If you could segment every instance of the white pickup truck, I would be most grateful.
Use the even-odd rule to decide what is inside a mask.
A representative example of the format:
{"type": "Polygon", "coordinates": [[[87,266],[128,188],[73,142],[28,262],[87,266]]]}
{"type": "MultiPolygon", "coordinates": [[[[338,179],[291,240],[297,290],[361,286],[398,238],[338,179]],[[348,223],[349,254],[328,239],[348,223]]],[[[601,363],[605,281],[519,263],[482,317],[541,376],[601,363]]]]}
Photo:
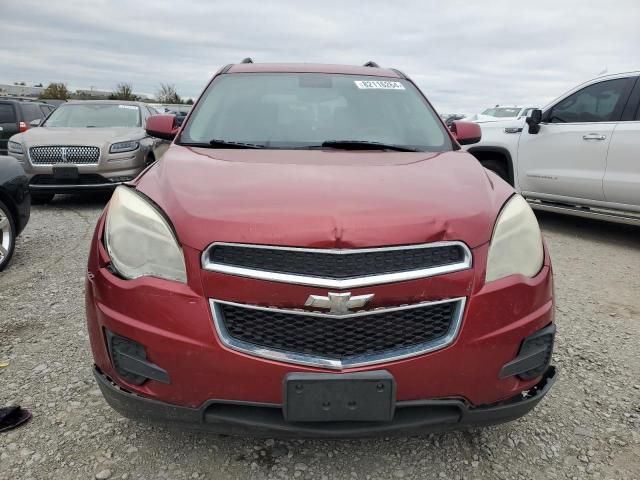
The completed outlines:
{"type": "Polygon", "coordinates": [[[533,110],[527,119],[505,121],[481,122],[482,140],[467,148],[481,163],[511,184],[537,209],[558,212],[631,224],[640,225],[640,80],[640,71],[598,77],[580,85],[563,95],[541,110],[533,110]]]}

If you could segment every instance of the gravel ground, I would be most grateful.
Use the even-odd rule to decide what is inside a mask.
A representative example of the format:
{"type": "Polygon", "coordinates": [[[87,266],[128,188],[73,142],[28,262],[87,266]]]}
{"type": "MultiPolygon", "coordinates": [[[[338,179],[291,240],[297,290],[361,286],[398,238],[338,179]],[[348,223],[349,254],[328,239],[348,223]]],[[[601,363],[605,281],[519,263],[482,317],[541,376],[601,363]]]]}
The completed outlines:
{"type": "Polygon", "coordinates": [[[34,418],[28,425],[0,435],[0,479],[210,479],[265,478],[337,479],[436,478],[459,479],[504,478],[640,479],[640,234],[640,229],[551,215],[539,216],[553,257],[556,277],[558,337],[554,363],[559,367],[560,377],[550,394],[532,414],[514,423],[486,429],[409,438],[344,441],[288,441],[223,437],[200,433],[177,432],[124,419],[107,406],[94,382],[83,310],[83,282],[86,255],[93,228],[107,197],[84,198],[69,196],[58,197],[51,205],[33,208],[31,223],[19,241],[12,266],[0,276],[0,362],[10,362],[8,367],[0,369],[0,404],[18,403],[33,410],[34,418]]]}

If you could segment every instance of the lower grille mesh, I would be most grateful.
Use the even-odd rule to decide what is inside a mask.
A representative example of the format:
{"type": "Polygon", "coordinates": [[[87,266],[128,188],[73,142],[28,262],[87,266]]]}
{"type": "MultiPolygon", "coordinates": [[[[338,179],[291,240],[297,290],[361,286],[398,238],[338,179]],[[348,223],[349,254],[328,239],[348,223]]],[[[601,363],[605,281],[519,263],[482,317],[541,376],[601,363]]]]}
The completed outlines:
{"type": "Polygon", "coordinates": [[[230,337],[243,342],[270,349],[339,360],[391,352],[435,341],[447,335],[454,323],[458,302],[453,301],[413,308],[376,313],[354,317],[320,317],[274,310],[261,310],[226,304],[218,304],[222,316],[220,320],[230,337]]]}

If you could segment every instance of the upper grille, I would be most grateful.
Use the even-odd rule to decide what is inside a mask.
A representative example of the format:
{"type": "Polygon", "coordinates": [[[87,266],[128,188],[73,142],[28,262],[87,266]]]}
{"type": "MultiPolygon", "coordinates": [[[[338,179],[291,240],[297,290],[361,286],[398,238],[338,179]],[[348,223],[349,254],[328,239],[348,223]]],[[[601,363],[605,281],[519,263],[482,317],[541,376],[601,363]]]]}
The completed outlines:
{"type": "Polygon", "coordinates": [[[441,242],[432,244],[408,246],[343,250],[335,250],[218,243],[212,245],[203,256],[203,267],[211,270],[266,279],[339,288],[350,288],[358,286],[417,278],[469,268],[471,264],[471,256],[465,245],[460,242],[441,242]],[[368,277],[364,282],[348,282],[352,279],[361,279],[368,277]],[[377,279],[371,277],[389,276],[393,274],[393,278],[377,279]],[[313,279],[327,279],[327,282],[318,282],[313,279]],[[414,275],[405,275],[410,272],[414,275]]]}
{"type": "Polygon", "coordinates": [[[222,340],[234,348],[270,358],[266,352],[276,352],[271,358],[280,358],[298,363],[315,364],[322,366],[337,367],[352,366],[414,355],[442,347],[452,341],[457,331],[462,310],[463,300],[458,299],[443,302],[367,312],[343,316],[308,314],[296,311],[258,308],[222,302],[213,302],[214,316],[222,340]],[[285,356],[277,356],[279,351],[285,356]]]}
{"type": "Polygon", "coordinates": [[[31,162],[34,164],[56,164],[61,163],[84,164],[97,164],[100,156],[100,148],[92,146],[38,146],[29,148],[31,162]]]}

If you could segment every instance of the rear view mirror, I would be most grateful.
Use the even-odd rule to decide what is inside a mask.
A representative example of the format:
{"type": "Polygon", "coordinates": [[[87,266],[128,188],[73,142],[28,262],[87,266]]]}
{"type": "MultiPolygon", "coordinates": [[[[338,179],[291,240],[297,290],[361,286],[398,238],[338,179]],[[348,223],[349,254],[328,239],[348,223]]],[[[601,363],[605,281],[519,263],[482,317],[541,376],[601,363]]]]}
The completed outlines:
{"type": "Polygon", "coordinates": [[[456,120],[451,123],[450,130],[454,137],[460,145],[466,145],[476,143],[481,140],[481,129],[479,125],[473,122],[456,120]]]}
{"type": "Polygon", "coordinates": [[[540,124],[542,120],[542,111],[539,109],[534,109],[526,119],[526,123],[528,124],[529,128],[528,130],[529,134],[537,134],[540,129],[540,124]]]}
{"type": "Polygon", "coordinates": [[[34,119],[28,124],[32,127],[38,127],[42,123],[42,119],[34,119]]]}
{"type": "Polygon", "coordinates": [[[146,133],[150,136],[166,140],[173,140],[179,129],[179,127],[176,121],[176,116],[172,114],[161,114],[159,115],[154,115],[147,118],[146,125],[146,133]]]}

